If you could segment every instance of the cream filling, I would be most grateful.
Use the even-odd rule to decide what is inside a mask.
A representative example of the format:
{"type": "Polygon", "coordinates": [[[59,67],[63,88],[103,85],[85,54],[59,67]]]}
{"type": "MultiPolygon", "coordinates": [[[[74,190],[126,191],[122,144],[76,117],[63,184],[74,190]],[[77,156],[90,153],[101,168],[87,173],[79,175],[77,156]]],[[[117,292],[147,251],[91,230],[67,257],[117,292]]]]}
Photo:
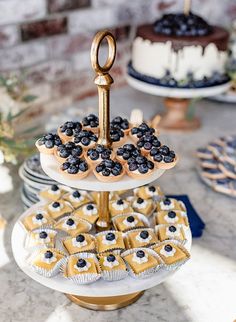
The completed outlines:
{"type": "Polygon", "coordinates": [[[177,222],[178,222],[179,219],[177,215],[173,218],[170,218],[168,215],[168,214],[164,216],[165,221],[168,223],[173,224],[177,222]]]}
{"type": "Polygon", "coordinates": [[[171,200],[171,203],[168,205],[164,204],[163,200],[162,202],[161,200],[160,205],[161,209],[164,210],[173,210],[174,208],[174,204],[171,200]]]}
{"type": "Polygon", "coordinates": [[[132,261],[137,263],[140,264],[146,263],[148,260],[148,256],[146,253],[145,256],[142,258],[137,257],[136,253],[134,253],[132,259],[132,261]]]}
{"type": "Polygon", "coordinates": [[[52,206],[52,205],[51,203],[48,207],[50,211],[55,212],[60,212],[63,208],[64,207],[62,203],[60,203],[59,207],[56,207],[56,208],[52,206]]]}
{"type": "Polygon", "coordinates": [[[166,235],[169,237],[180,237],[180,230],[177,226],[176,228],[176,231],[175,232],[171,232],[169,229],[169,227],[167,227],[166,230],[166,235]]]}
{"type": "Polygon", "coordinates": [[[75,230],[76,228],[76,224],[75,223],[72,225],[71,226],[66,223],[66,220],[62,225],[63,228],[67,230],[75,230]]]}
{"type": "Polygon", "coordinates": [[[102,239],[102,243],[106,245],[112,245],[116,244],[116,240],[117,238],[115,235],[115,239],[111,241],[107,240],[105,234],[102,239]]]}
{"type": "Polygon", "coordinates": [[[53,257],[49,258],[45,258],[44,254],[42,254],[42,261],[48,264],[50,264],[57,261],[57,259],[53,254],[53,257]]]}
{"type": "Polygon", "coordinates": [[[166,251],[164,247],[165,247],[164,245],[160,251],[161,254],[166,257],[170,257],[174,256],[175,252],[176,254],[176,249],[175,248],[171,248],[173,249],[169,252],[166,251]]]}
{"type": "Polygon", "coordinates": [[[113,208],[118,211],[122,211],[128,208],[128,204],[125,202],[122,204],[121,205],[116,203],[115,201],[113,204],[112,202],[112,208],[113,208]]]}
{"type": "Polygon", "coordinates": [[[137,201],[138,200],[134,201],[133,206],[134,208],[141,209],[145,209],[147,207],[148,203],[146,200],[142,200],[144,201],[142,203],[138,203],[137,201]]]}
{"type": "Polygon", "coordinates": [[[135,239],[139,242],[141,243],[146,242],[150,242],[152,239],[152,237],[149,233],[149,236],[145,239],[141,238],[140,234],[136,235],[135,239]]]}
{"type": "Polygon", "coordinates": [[[74,265],[74,268],[80,272],[84,271],[88,271],[91,266],[91,264],[87,261],[86,260],[86,265],[83,267],[79,267],[76,265],[74,265]]]}
{"type": "Polygon", "coordinates": [[[75,239],[77,238],[72,238],[72,245],[75,247],[81,248],[87,245],[88,244],[86,240],[82,241],[84,242],[79,242],[75,239]]]}
{"type": "Polygon", "coordinates": [[[127,221],[127,217],[123,222],[124,225],[130,227],[135,227],[137,225],[138,221],[138,220],[135,219],[132,223],[131,221],[131,223],[127,221]]]}
{"type": "Polygon", "coordinates": [[[114,262],[108,262],[106,257],[103,262],[103,265],[106,267],[112,268],[119,265],[119,263],[116,259],[114,262]]]}
{"type": "Polygon", "coordinates": [[[94,205],[94,208],[90,210],[87,209],[87,206],[89,205],[85,205],[82,209],[82,210],[85,215],[90,216],[97,215],[98,211],[96,207],[94,205]]]}
{"type": "Polygon", "coordinates": [[[74,197],[72,193],[69,197],[69,200],[72,202],[81,202],[85,199],[84,196],[80,195],[80,197],[78,198],[74,197]]]}

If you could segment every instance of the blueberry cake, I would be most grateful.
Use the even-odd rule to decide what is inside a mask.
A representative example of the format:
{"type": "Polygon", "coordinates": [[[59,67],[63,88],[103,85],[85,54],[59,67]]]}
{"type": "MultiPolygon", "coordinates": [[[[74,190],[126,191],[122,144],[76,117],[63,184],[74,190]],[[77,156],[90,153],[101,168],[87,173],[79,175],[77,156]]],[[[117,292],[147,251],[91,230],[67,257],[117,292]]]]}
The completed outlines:
{"type": "Polygon", "coordinates": [[[83,129],[91,131],[95,133],[98,133],[99,127],[99,120],[97,116],[93,114],[89,114],[88,116],[84,117],[82,121],[83,129]]]}
{"type": "Polygon", "coordinates": [[[66,122],[58,128],[58,134],[60,137],[63,143],[67,142],[68,141],[72,140],[73,136],[77,134],[82,130],[82,126],[80,122],[66,121],[68,122],[66,122]]]}
{"type": "Polygon", "coordinates": [[[153,24],[148,24],[138,27],[132,48],[132,60],[128,67],[130,75],[142,81],[159,86],[187,88],[198,88],[217,85],[227,82],[229,78],[226,74],[225,70],[225,66],[228,56],[228,42],[229,34],[224,28],[216,26],[210,26],[207,22],[197,15],[190,12],[190,14],[186,15],[182,13],[168,14],[164,15],[153,24]]]}
{"type": "Polygon", "coordinates": [[[86,177],[89,173],[90,169],[88,164],[85,159],[77,157],[71,156],[61,165],[60,169],[63,174],[68,177],[72,179],[81,179],[86,177]]]}
{"type": "Polygon", "coordinates": [[[94,172],[94,174],[100,181],[107,182],[112,182],[120,180],[123,175],[124,175],[124,171],[123,167],[120,162],[113,160],[109,159],[103,161],[97,165],[93,172],[94,172]]]}
{"type": "Polygon", "coordinates": [[[36,144],[35,144],[40,153],[50,154],[54,154],[55,149],[63,143],[57,134],[48,133],[41,138],[36,141],[36,144]]]}

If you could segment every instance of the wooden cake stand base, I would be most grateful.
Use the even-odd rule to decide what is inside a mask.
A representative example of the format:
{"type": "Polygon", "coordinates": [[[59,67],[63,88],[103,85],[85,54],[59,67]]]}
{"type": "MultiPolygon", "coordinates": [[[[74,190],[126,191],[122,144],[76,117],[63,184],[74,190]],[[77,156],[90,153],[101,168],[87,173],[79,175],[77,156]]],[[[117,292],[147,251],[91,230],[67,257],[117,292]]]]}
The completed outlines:
{"type": "Polygon", "coordinates": [[[157,115],[153,118],[152,123],[151,122],[152,127],[157,128],[176,131],[190,131],[198,129],[200,126],[200,121],[196,116],[188,117],[188,108],[190,103],[190,99],[172,98],[167,98],[163,101],[166,108],[166,112],[163,116],[157,115]]]}
{"type": "Polygon", "coordinates": [[[109,311],[119,309],[127,306],[134,303],[135,302],[144,294],[144,291],[140,291],[142,292],[138,292],[130,294],[118,296],[104,297],[96,297],[78,296],[70,294],[65,294],[71,301],[78,305],[88,309],[94,310],[105,311],[109,311]]]}

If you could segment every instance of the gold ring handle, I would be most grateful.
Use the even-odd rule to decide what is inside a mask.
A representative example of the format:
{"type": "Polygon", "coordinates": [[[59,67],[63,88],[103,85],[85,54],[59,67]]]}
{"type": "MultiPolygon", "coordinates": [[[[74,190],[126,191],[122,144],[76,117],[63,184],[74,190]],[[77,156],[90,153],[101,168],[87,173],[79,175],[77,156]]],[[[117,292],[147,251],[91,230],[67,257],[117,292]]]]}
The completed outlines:
{"type": "Polygon", "coordinates": [[[100,74],[108,73],[108,72],[111,68],[115,60],[116,52],[116,44],[114,36],[110,32],[106,30],[107,31],[101,31],[96,34],[93,41],[91,49],[91,61],[92,67],[96,73],[100,74]],[[108,44],[108,56],[104,66],[100,66],[99,61],[99,49],[103,39],[106,39],[108,44]]]}

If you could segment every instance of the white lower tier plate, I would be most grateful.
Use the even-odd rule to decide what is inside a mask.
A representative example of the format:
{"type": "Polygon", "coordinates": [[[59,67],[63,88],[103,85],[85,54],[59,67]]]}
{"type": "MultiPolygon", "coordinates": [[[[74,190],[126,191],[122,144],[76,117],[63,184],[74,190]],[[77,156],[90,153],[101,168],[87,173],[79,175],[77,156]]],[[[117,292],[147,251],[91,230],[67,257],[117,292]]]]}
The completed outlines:
{"type": "Polygon", "coordinates": [[[177,98],[186,98],[207,97],[217,95],[222,93],[226,91],[230,88],[231,82],[226,83],[221,85],[214,86],[202,88],[196,88],[192,89],[188,88],[173,88],[155,85],[150,84],[143,81],[138,80],[135,78],[129,75],[127,75],[127,81],[129,85],[138,90],[146,93],[158,96],[177,98]]]}
{"type": "Polygon", "coordinates": [[[93,191],[111,191],[126,190],[135,188],[152,182],[159,178],[165,171],[161,169],[155,170],[153,174],[146,178],[142,179],[133,179],[126,175],[123,176],[122,179],[117,182],[102,182],[97,179],[92,173],[87,177],[81,180],[77,179],[69,179],[61,173],[60,174],[59,169],[60,165],[54,156],[40,153],[40,157],[41,165],[44,171],[49,177],[62,184],[73,188],[86,190],[93,191]]]}
{"type": "MultiPolygon", "coordinates": [[[[24,213],[22,215],[15,224],[12,232],[12,236],[11,240],[12,244],[13,255],[20,269],[26,274],[34,280],[43,285],[54,290],[64,293],[82,296],[104,297],[115,296],[130,294],[151,288],[161,283],[173,274],[176,271],[168,271],[161,269],[153,276],[145,279],[139,280],[134,279],[128,276],[128,277],[120,281],[108,282],[101,279],[89,285],[77,285],[59,275],[52,278],[46,278],[34,272],[27,263],[27,259],[29,254],[24,247],[26,235],[26,232],[20,221],[24,216],[30,213],[39,206],[39,202],[29,209],[24,213]]],[[[186,249],[190,252],[192,240],[190,229],[186,228],[185,230],[187,241],[185,245],[186,249]]]]}
{"type": "MultiPolygon", "coordinates": [[[[236,103],[236,92],[234,92],[230,90],[226,92],[212,97],[209,97],[209,99],[220,102],[229,103],[236,103]]],[[[232,105],[233,108],[236,105],[232,105]]]]}

